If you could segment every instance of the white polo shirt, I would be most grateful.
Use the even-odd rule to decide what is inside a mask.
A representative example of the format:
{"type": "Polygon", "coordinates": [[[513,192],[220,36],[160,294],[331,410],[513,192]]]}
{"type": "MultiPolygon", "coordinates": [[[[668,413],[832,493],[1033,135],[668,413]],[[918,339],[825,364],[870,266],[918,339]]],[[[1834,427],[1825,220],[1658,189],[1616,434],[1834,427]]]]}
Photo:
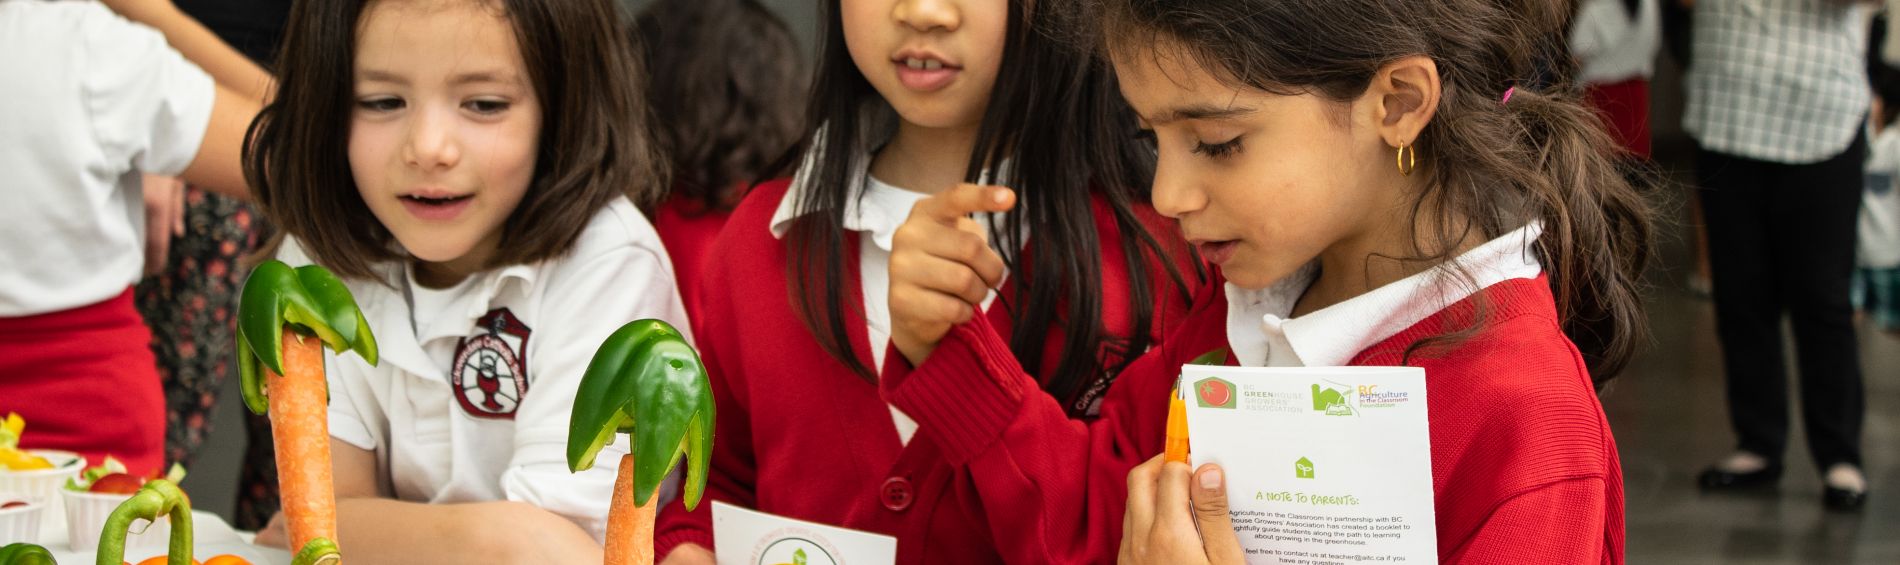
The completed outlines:
{"type": "Polygon", "coordinates": [[[179,175],[195,157],[208,123],[216,89],[211,78],[172,49],[158,31],[126,20],[96,2],[0,1],[0,304],[0,319],[55,312],[98,303],[119,295],[141,277],[144,220],[139,172],[179,175]]]}
{"type": "MultiPolygon", "coordinates": [[[[373,368],[356,355],[328,355],[330,434],[336,439],[377,453],[380,474],[401,500],[442,504],[506,500],[524,502],[566,516],[599,540],[603,538],[618,461],[627,451],[624,437],[601,451],[592,469],[575,475],[566,468],[565,452],[573,402],[584,370],[602,341],[627,321],[661,318],[684,332],[690,332],[669,259],[653,226],[627,199],[617,199],[591,219],[574,250],[566,258],[481,272],[448,289],[426,289],[415,283],[409,262],[378,267],[385,281],[346,280],[376,336],[382,360],[373,368]]],[[[293,266],[310,263],[302,250],[289,241],[278,256],[293,266]]]]}
{"type": "Polygon", "coordinates": [[[1235,357],[1243,366],[1296,367],[1344,366],[1358,354],[1483,289],[1511,279],[1534,279],[1542,274],[1541,265],[1530,247],[1542,232],[1541,222],[1535,222],[1459,255],[1454,261],[1471,275],[1473,284],[1466,284],[1442,269],[1429,269],[1339,303],[1296,318],[1287,317],[1319,273],[1317,262],[1265,289],[1247,290],[1228,283],[1225,288],[1228,299],[1228,339],[1235,357]]]}

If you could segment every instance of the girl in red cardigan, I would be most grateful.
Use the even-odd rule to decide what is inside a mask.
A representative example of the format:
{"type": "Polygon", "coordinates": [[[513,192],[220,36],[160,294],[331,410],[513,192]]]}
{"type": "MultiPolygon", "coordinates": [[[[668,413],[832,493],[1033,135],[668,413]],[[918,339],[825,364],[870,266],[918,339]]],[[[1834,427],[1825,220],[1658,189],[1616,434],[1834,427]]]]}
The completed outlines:
{"type": "MultiPolygon", "coordinates": [[[[966,251],[996,259],[960,288],[973,304],[951,315],[984,321],[1010,372],[1030,383],[1021,393],[1050,411],[1036,426],[1080,428],[1097,416],[1112,377],[1180,320],[1191,295],[1183,277],[1199,278],[1173,228],[1144,204],[1154,155],[1133,136],[1136,121],[1117,94],[1105,64],[1050,40],[1043,31],[1059,13],[1033,0],[841,0],[830,5],[809,115],[813,133],[793,181],[762,184],[744,199],[713,245],[693,318],[695,336],[710,374],[719,413],[708,497],[777,515],[893,535],[899,562],[990,563],[1104,559],[1113,551],[1113,535],[1107,528],[1084,531],[1017,511],[1028,494],[1054,506],[1081,502],[1090,486],[1081,480],[1032,490],[1026,482],[993,489],[971,479],[970,445],[916,430],[939,412],[917,413],[883,394],[880,373],[906,364],[890,350],[892,273],[909,268],[889,251],[914,203],[963,182],[987,181],[1017,188],[1022,205],[1011,213],[957,221],[966,251]]],[[[709,562],[713,542],[710,504],[693,512],[667,505],[656,528],[656,552],[671,563],[709,562]]],[[[1079,459],[1048,464],[1087,466],[1079,459]]]]}
{"type": "Polygon", "coordinates": [[[957,456],[975,489],[1017,501],[1009,514],[1034,517],[1043,531],[1016,534],[1089,538],[1127,563],[1241,563],[1244,558],[1225,511],[1220,470],[1149,459],[1162,451],[1168,393],[1183,363],[1209,351],[1228,347],[1232,364],[1281,366],[1412,365],[1426,368],[1438,555],[1444,563],[1621,563],[1623,545],[1623,496],[1615,445],[1594,390],[1623,366],[1641,333],[1637,278],[1647,258],[1649,213],[1637,190],[1615,170],[1613,144],[1593,114],[1570,97],[1526,88],[1545,30],[1526,22],[1560,22],[1559,3],[1517,6],[1488,0],[1355,0],[1198,2],[1193,9],[1142,0],[1107,0],[1102,35],[1123,93],[1152,135],[1159,158],[1152,202],[1224,277],[1205,289],[1178,330],[1122,373],[1092,424],[1053,425],[1056,415],[1024,393],[1033,383],[1008,367],[1006,350],[981,318],[965,323],[950,315],[972,298],[952,282],[985,274],[994,257],[948,257],[962,213],[1010,209],[1006,189],[966,185],[919,205],[892,260],[921,267],[892,273],[893,343],[916,368],[885,372],[885,397],[920,422],[920,432],[957,456]],[[1056,500],[1046,492],[1085,483],[1083,494],[1056,500]]]}

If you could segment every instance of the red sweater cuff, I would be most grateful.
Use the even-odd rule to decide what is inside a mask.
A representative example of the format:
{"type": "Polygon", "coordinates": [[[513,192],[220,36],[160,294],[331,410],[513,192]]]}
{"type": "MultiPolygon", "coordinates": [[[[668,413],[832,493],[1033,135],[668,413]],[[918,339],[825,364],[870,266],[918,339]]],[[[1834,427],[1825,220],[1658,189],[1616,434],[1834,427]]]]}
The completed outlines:
{"type": "Polygon", "coordinates": [[[680,546],[686,544],[696,544],[711,553],[714,549],[713,537],[710,531],[693,528],[683,528],[657,535],[654,540],[655,559],[662,561],[673,551],[680,546]]]}
{"type": "Polygon", "coordinates": [[[894,348],[888,355],[880,380],[882,392],[886,400],[917,422],[921,433],[931,437],[951,464],[963,464],[999,439],[1015,418],[1022,404],[1024,387],[1032,387],[1007,345],[1000,340],[985,319],[979,315],[974,321],[954,326],[921,366],[912,370],[894,348]]]}

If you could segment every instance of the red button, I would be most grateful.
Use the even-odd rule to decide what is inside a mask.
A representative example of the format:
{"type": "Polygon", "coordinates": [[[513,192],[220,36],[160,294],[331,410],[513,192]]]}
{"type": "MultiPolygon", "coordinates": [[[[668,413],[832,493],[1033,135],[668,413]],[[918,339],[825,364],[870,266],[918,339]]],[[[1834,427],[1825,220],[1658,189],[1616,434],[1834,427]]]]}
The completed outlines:
{"type": "Polygon", "coordinates": [[[902,512],[909,508],[914,500],[910,481],[906,478],[900,477],[893,477],[888,479],[883,483],[880,493],[881,501],[886,508],[894,512],[902,512]]]}

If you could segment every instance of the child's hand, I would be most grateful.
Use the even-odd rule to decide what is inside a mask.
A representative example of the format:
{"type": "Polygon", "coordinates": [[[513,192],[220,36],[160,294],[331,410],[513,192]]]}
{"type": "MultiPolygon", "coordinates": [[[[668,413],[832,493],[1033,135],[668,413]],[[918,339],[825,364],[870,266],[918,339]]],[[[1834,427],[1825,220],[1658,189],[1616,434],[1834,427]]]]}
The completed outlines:
{"type": "Polygon", "coordinates": [[[1190,478],[1189,465],[1177,462],[1165,462],[1162,456],[1157,456],[1132,470],[1128,478],[1128,496],[1118,561],[1121,565],[1176,564],[1240,565],[1245,563],[1245,555],[1230,519],[1223,474],[1218,465],[1206,464],[1190,478]]]}
{"type": "Polygon", "coordinates": [[[969,217],[970,213],[1008,211],[1015,203],[1015,194],[1007,188],[964,184],[919,202],[894,237],[890,268],[891,341],[913,365],[921,364],[953,325],[970,320],[990,291],[1000,285],[1006,269],[1002,258],[989,246],[985,229],[969,217]]]}
{"type": "Polygon", "coordinates": [[[273,514],[266,526],[257,531],[253,544],[260,546],[288,549],[288,539],[287,528],[284,514],[280,511],[273,514]]]}
{"type": "Polygon", "coordinates": [[[164,270],[168,263],[169,246],[173,237],[185,235],[185,183],[177,178],[143,174],[142,180],[146,219],[145,260],[143,274],[148,277],[164,270]]]}

